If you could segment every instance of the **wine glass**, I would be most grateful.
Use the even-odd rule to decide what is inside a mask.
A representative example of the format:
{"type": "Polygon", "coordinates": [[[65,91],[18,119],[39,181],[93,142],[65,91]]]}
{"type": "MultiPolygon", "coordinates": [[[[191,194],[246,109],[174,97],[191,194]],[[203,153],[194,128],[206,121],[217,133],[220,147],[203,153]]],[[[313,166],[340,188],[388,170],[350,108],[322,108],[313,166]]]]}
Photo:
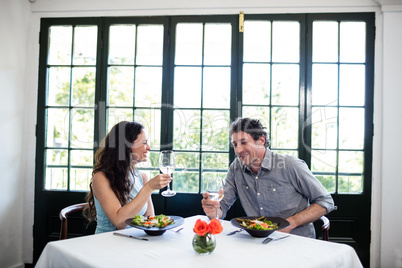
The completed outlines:
{"type": "MultiPolygon", "coordinates": [[[[209,198],[214,201],[218,201],[220,202],[224,196],[224,179],[219,177],[218,178],[212,177],[213,178],[209,178],[207,182],[207,191],[209,194],[209,198]]],[[[218,209],[216,208],[215,218],[217,219],[218,217],[218,209]]]]}
{"type": "MultiPolygon", "coordinates": [[[[169,150],[165,150],[160,152],[159,163],[160,170],[163,174],[167,174],[171,175],[175,169],[175,155],[173,151],[169,150]]],[[[167,186],[167,190],[163,191],[162,194],[165,197],[171,197],[177,194],[176,193],[175,191],[171,190],[169,184],[167,186]]]]}

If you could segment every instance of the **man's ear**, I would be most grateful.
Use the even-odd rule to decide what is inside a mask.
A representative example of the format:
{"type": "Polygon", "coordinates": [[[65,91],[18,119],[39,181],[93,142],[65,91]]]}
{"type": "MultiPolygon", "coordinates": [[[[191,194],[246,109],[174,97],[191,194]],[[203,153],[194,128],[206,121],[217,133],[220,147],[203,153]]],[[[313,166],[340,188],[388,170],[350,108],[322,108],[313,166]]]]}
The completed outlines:
{"type": "Polygon", "coordinates": [[[265,135],[264,137],[263,135],[259,137],[258,142],[259,145],[264,145],[265,143],[265,135]]]}

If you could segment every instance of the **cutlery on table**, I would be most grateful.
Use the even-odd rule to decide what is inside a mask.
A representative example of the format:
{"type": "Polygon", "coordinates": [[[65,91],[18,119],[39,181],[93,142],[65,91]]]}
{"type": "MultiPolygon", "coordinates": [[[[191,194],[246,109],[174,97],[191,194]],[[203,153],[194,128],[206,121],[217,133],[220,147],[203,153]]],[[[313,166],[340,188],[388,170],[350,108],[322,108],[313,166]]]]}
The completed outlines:
{"type": "Polygon", "coordinates": [[[183,228],[182,226],[181,228],[175,229],[169,229],[172,231],[176,232],[176,233],[182,230],[183,228]]]}
{"type": "Polygon", "coordinates": [[[264,239],[262,243],[265,244],[266,244],[272,241],[275,241],[289,237],[289,235],[285,236],[283,236],[278,238],[274,238],[276,239],[272,238],[268,237],[269,238],[264,239]]]}
{"type": "Polygon", "coordinates": [[[115,235],[127,237],[136,239],[141,240],[149,241],[147,240],[149,239],[142,237],[138,237],[126,234],[125,234],[114,232],[113,234],[115,235]]]}
{"type": "Polygon", "coordinates": [[[236,230],[229,233],[226,235],[232,235],[238,232],[240,232],[244,230],[244,229],[241,228],[241,229],[236,230]]]}

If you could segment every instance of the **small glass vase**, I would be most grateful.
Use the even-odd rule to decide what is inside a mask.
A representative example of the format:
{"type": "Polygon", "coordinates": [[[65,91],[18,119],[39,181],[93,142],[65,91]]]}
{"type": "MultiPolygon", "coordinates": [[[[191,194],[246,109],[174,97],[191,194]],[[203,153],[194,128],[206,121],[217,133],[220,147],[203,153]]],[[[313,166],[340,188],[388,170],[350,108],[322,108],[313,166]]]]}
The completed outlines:
{"type": "Polygon", "coordinates": [[[201,255],[207,255],[213,252],[216,246],[216,243],[215,236],[211,234],[207,233],[206,235],[202,236],[195,234],[192,241],[192,245],[195,252],[201,255]]]}

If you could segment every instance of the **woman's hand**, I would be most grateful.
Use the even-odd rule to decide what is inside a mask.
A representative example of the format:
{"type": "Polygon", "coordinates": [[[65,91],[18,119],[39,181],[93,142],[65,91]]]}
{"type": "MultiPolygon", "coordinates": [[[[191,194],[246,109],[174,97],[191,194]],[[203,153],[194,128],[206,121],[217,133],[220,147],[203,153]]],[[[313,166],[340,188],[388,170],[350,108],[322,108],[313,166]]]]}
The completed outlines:
{"type": "Polygon", "coordinates": [[[153,178],[154,179],[149,180],[147,184],[154,190],[161,189],[165,187],[170,183],[172,179],[169,174],[160,174],[153,178]]]}

